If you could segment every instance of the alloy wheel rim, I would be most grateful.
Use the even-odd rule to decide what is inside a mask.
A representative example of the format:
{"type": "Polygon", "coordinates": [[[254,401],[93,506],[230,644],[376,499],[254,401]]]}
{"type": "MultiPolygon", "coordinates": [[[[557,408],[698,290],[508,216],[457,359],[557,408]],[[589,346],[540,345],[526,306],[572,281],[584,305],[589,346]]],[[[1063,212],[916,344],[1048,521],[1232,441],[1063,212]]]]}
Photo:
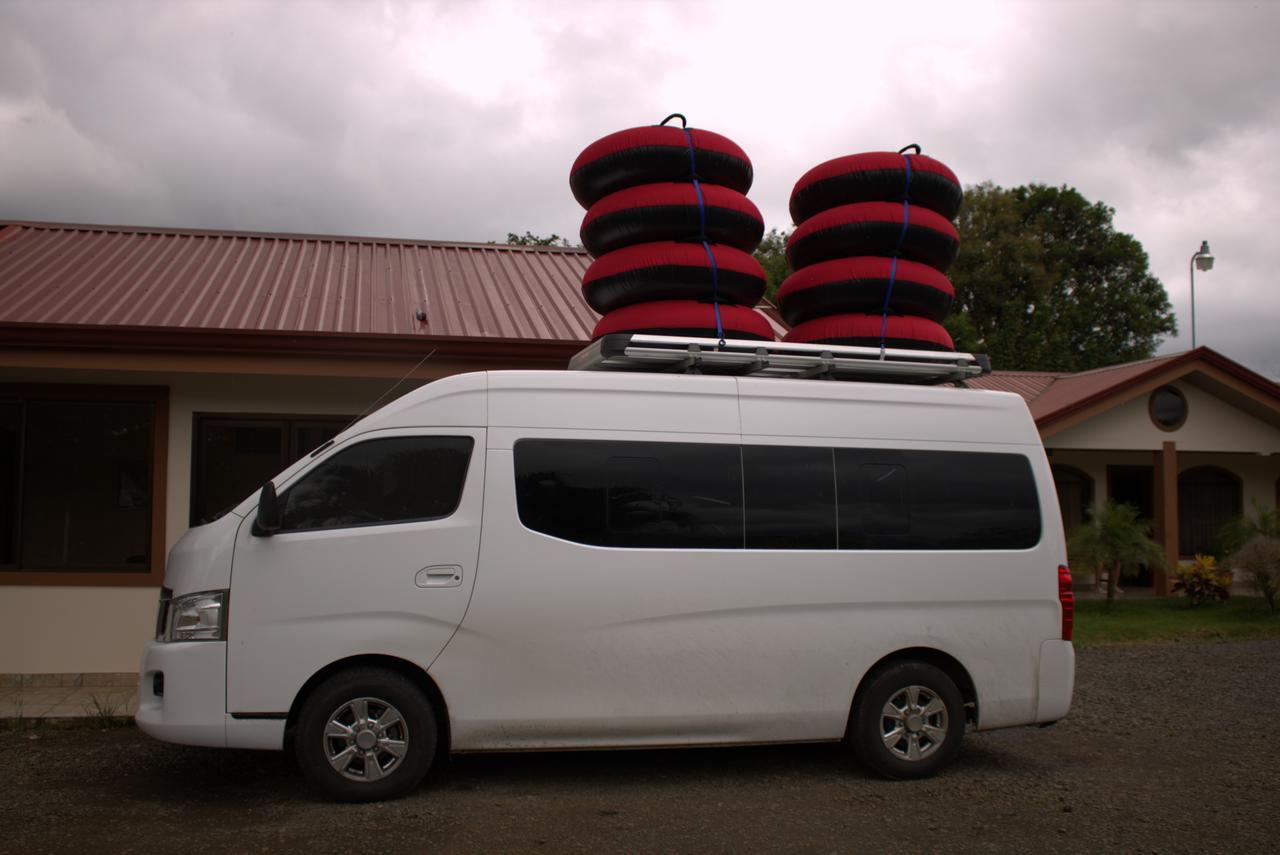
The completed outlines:
{"type": "Polygon", "coordinates": [[[937,693],[925,686],[912,685],[896,691],[883,706],[880,718],[880,734],[882,742],[889,752],[900,759],[912,762],[924,760],[936,752],[946,740],[948,721],[947,707],[937,693]]]}
{"type": "Polygon", "coordinates": [[[399,768],[407,752],[409,741],[409,729],[404,717],[392,704],[374,697],[361,697],[344,702],[329,715],[322,738],[326,760],[334,770],[347,779],[360,782],[373,782],[384,778],[399,768]]]}

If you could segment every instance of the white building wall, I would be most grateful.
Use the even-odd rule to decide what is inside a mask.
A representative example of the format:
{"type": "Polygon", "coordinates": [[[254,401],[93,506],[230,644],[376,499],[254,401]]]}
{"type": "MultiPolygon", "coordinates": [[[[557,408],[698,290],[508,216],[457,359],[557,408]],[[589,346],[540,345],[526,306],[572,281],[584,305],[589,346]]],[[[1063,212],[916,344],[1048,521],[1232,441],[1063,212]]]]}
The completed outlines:
{"type": "Polygon", "coordinates": [[[1212,451],[1250,453],[1265,452],[1280,454],[1280,428],[1262,421],[1192,384],[1179,382],[1174,384],[1186,397],[1188,408],[1187,420],[1176,431],[1162,431],[1151,421],[1148,410],[1148,396],[1144,395],[1049,437],[1045,445],[1055,449],[1142,450],[1159,451],[1165,441],[1174,441],[1179,451],[1212,451]]]}

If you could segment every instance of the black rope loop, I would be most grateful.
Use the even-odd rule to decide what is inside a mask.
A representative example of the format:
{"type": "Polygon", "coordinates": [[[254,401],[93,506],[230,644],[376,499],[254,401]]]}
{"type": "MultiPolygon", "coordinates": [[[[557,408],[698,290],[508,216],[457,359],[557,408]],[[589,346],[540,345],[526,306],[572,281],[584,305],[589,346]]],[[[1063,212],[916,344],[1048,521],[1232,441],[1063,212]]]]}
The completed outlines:
{"type": "Polygon", "coordinates": [[[914,149],[914,154],[918,155],[922,154],[921,146],[913,143],[903,147],[904,148],[899,149],[898,154],[905,154],[909,150],[914,149]]]}
{"type": "Polygon", "coordinates": [[[681,120],[682,128],[687,127],[687,119],[682,113],[672,113],[661,121],[658,126],[665,126],[670,121],[675,118],[679,118],[681,120]]]}

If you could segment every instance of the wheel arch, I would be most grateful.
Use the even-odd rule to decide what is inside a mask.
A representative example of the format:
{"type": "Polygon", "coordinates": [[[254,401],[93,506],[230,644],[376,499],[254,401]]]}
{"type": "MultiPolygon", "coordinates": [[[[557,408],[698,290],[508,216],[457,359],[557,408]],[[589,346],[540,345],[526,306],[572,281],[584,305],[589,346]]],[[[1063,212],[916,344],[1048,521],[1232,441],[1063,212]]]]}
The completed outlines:
{"type": "Polygon", "coordinates": [[[953,656],[935,648],[923,647],[911,647],[895,651],[884,656],[867,669],[858,683],[850,706],[847,727],[851,727],[864,690],[877,674],[889,667],[905,662],[924,662],[940,669],[953,681],[959,690],[964,703],[966,724],[977,726],[979,719],[979,708],[977,692],[973,679],[963,664],[953,656]]]}
{"type": "Polygon", "coordinates": [[[296,694],[287,716],[285,732],[285,749],[289,750],[300,712],[310,695],[329,678],[344,671],[360,667],[372,667],[383,668],[400,674],[420,688],[427,697],[436,718],[437,732],[437,756],[448,756],[451,743],[448,707],[443,695],[436,683],[420,666],[407,660],[389,655],[366,654],[347,657],[331,663],[318,671],[308,679],[296,694]]]}

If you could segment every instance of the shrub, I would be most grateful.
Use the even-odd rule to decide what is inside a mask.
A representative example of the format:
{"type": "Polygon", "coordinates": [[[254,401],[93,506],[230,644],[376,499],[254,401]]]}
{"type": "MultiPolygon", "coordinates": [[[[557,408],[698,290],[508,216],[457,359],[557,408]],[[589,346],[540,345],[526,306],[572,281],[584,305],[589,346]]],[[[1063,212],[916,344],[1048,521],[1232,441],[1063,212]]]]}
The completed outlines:
{"type": "Polygon", "coordinates": [[[1243,574],[1255,592],[1264,599],[1272,612],[1276,612],[1276,602],[1280,589],[1280,537],[1261,535],[1253,538],[1243,545],[1231,558],[1232,569],[1243,574]]]}
{"type": "Polygon", "coordinates": [[[1178,567],[1176,571],[1177,579],[1173,586],[1173,592],[1183,592],[1187,597],[1192,607],[1198,606],[1207,599],[1225,601],[1229,598],[1229,587],[1232,582],[1232,576],[1230,572],[1216,566],[1215,557],[1197,554],[1192,565],[1178,567]]]}

